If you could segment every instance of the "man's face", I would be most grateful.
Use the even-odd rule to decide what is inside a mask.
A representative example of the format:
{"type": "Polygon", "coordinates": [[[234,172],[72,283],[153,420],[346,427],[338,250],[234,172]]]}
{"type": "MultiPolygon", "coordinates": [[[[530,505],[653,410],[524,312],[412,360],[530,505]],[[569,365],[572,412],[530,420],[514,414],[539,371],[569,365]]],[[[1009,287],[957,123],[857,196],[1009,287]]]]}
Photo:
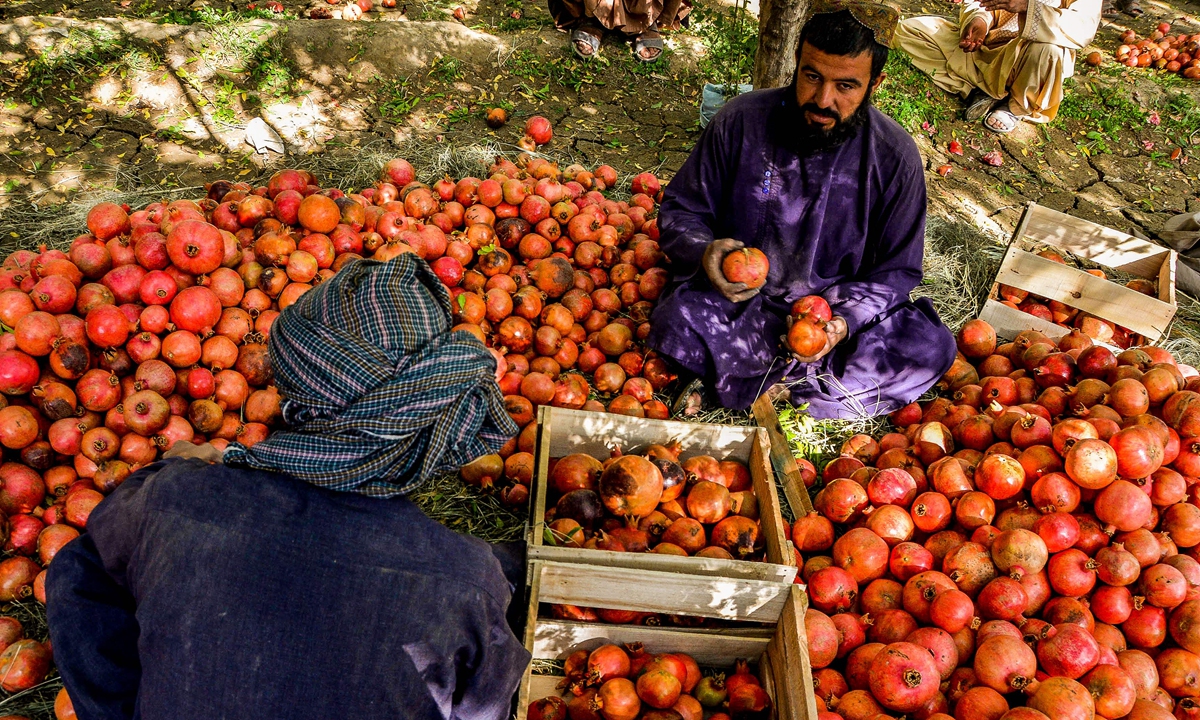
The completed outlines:
{"type": "Polygon", "coordinates": [[[810,130],[827,135],[838,129],[840,125],[850,119],[883,79],[882,75],[871,82],[871,52],[863,52],[856,56],[830,55],[806,43],[802,46],[798,61],[796,88],[796,98],[802,115],[810,130]]]}

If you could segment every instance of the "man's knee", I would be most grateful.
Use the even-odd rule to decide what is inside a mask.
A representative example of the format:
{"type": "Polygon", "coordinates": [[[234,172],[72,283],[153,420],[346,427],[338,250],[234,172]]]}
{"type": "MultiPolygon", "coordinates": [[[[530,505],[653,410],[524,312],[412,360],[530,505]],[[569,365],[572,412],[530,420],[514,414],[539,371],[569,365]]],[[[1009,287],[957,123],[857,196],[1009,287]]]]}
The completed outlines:
{"type": "Polygon", "coordinates": [[[1034,63],[1037,67],[1045,69],[1063,64],[1066,59],[1066,51],[1061,46],[1050,43],[1040,42],[1030,42],[1022,49],[1025,63],[1034,63]]]}

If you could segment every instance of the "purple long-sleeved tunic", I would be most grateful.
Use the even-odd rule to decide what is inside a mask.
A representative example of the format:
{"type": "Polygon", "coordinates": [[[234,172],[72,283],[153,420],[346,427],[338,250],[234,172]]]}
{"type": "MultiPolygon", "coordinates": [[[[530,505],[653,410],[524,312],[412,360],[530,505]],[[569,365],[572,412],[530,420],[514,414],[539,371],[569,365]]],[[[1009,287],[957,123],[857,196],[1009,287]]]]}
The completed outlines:
{"type": "Polygon", "coordinates": [[[807,403],[814,417],[841,417],[883,414],[917,398],[949,368],[955,351],[953,339],[927,300],[909,301],[909,293],[921,281],[926,201],[922,162],[912,138],[896,123],[874,108],[856,134],[836,148],[803,156],[775,141],[784,109],[795,101],[792,87],[748,93],[730,101],[705,130],[688,160],[667,188],[660,212],[661,246],[670,259],[675,279],[651,318],[650,346],[705,378],[725,407],[744,409],[771,385],[782,380],[791,384],[793,403],[807,403]],[[821,294],[847,323],[850,336],[820,361],[805,366],[792,361],[780,344],[791,302],[807,294],[821,294]],[[730,303],[712,287],[699,263],[707,244],[727,236],[762,250],[772,261],[767,281],[757,296],[742,303],[730,303]]]}

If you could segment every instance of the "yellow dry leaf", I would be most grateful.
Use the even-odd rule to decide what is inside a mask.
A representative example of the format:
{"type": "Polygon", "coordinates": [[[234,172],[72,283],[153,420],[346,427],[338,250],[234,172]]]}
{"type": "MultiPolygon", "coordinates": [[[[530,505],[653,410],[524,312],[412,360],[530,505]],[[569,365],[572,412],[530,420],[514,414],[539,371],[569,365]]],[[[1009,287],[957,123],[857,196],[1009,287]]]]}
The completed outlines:
{"type": "Polygon", "coordinates": [[[46,147],[45,150],[46,154],[52,157],[55,157],[56,155],[55,151],[50,147],[46,147]]]}

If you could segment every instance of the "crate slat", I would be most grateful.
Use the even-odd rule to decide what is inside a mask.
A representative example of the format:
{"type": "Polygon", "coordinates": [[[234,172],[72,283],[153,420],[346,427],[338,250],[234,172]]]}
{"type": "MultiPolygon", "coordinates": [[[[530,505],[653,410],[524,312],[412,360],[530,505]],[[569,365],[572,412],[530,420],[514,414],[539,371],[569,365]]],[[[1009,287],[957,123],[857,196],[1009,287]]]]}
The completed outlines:
{"type": "Polygon", "coordinates": [[[716,558],[682,557],[652,553],[623,553],[542,545],[528,547],[528,560],[541,560],[564,563],[584,563],[590,565],[648,570],[662,572],[671,572],[708,577],[729,578],[788,583],[794,580],[797,568],[769,563],[733,561],[716,558]]]}
{"type": "Polygon", "coordinates": [[[543,602],[736,620],[777,622],[789,595],[791,584],[740,579],[695,576],[676,573],[569,563],[547,563],[542,564],[540,597],[543,602]]]}
{"type": "Polygon", "coordinates": [[[576,622],[542,618],[537,620],[537,629],[533,636],[531,651],[535,658],[563,660],[572,652],[578,649],[592,650],[604,644],[642,643],[649,651],[681,642],[681,636],[685,635],[689,653],[700,664],[706,666],[724,666],[739,658],[757,657],[765,651],[773,635],[771,629],[703,630],[576,622]]]}
{"type": "Polygon", "coordinates": [[[801,477],[799,468],[791,451],[774,406],[764,394],[756,400],[752,407],[752,411],[758,424],[768,432],[771,464],[776,475],[780,477],[786,497],[795,518],[803,517],[814,511],[811,499],[801,477]]]}

